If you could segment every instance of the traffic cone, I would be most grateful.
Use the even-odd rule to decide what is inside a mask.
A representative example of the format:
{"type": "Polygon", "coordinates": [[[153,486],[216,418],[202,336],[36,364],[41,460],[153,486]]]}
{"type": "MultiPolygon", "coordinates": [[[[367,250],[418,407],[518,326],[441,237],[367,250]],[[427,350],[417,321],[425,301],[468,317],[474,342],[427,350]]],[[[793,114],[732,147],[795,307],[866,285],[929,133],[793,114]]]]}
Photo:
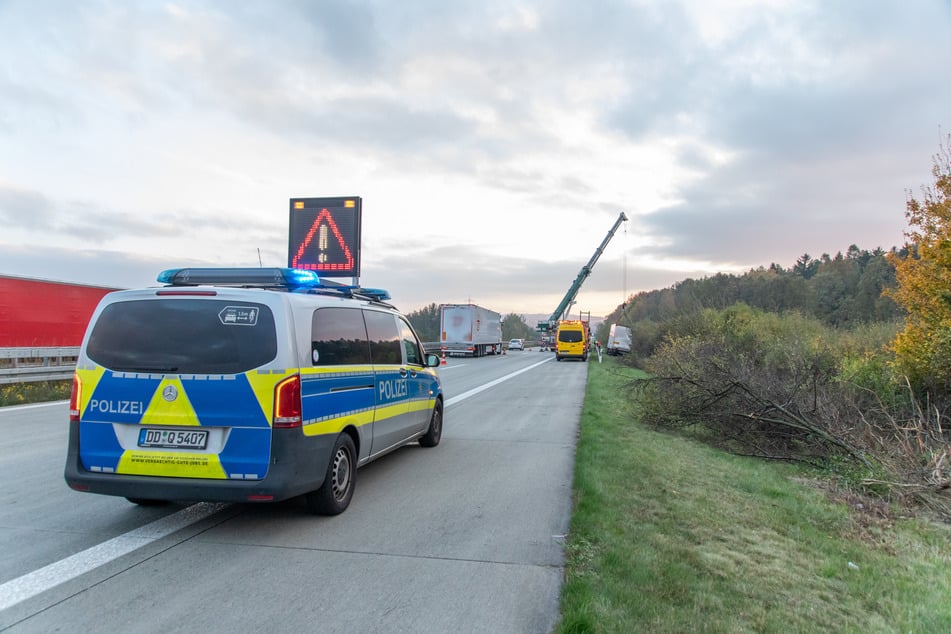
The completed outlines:
{"type": "Polygon", "coordinates": [[[441,365],[447,365],[447,363],[445,351],[443,351],[442,354],[441,361],[441,365]]]}

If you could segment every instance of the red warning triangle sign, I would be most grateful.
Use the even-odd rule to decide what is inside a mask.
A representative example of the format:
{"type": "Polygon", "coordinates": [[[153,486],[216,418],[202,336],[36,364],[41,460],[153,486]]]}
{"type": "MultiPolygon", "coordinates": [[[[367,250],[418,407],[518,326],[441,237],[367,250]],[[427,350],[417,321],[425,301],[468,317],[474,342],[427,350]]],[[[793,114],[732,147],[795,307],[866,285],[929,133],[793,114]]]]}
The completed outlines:
{"type": "Polygon", "coordinates": [[[354,265],[353,256],[330,212],[325,208],[320,211],[307,233],[304,239],[299,245],[298,249],[291,263],[291,267],[320,271],[344,271],[351,270],[354,265]],[[333,236],[345,261],[337,262],[330,261],[329,244],[325,240],[330,237],[320,230],[322,223],[333,236]],[[317,247],[319,251],[317,263],[299,263],[307,249],[311,244],[315,235],[319,235],[317,247]]]}

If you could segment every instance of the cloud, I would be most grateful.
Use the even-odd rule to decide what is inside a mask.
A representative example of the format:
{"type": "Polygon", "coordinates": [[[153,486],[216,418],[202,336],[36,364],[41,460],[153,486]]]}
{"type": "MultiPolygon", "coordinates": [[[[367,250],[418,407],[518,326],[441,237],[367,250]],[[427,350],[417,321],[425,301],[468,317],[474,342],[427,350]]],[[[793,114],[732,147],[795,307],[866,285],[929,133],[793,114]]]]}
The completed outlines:
{"type": "Polygon", "coordinates": [[[44,280],[118,288],[132,288],[150,286],[157,286],[156,276],[163,270],[197,263],[125,252],[88,249],[67,249],[38,244],[16,246],[0,244],[0,274],[44,280]]]}
{"type": "Polygon", "coordinates": [[[0,247],[56,276],[51,264],[88,278],[170,260],[228,264],[285,264],[287,199],[291,196],[362,195],[365,202],[364,279],[416,304],[483,297],[504,307],[555,305],[622,209],[631,219],[585,283],[579,301],[614,303],[625,291],[774,262],[790,266],[800,254],[898,245],[904,223],[905,192],[927,181],[951,100],[942,54],[951,35],[951,5],[937,0],[873,8],[856,0],[838,3],[728,0],[657,3],[624,1],[497,3],[465,1],[361,2],[89,2],[52,5],[19,1],[0,4],[0,224],[0,247]],[[18,249],[21,242],[50,249],[49,257],[18,249]]]}
{"type": "MultiPolygon", "coordinates": [[[[446,246],[419,245],[415,248],[404,245],[413,256],[393,255],[365,262],[361,281],[367,286],[387,288],[398,305],[405,310],[411,310],[434,303],[476,303],[504,313],[551,313],[576,281],[589,259],[577,260],[553,259],[542,262],[530,258],[490,254],[460,243],[446,246]]],[[[610,258],[604,256],[584,280],[579,290],[579,301],[587,294],[607,293],[613,295],[617,303],[623,302],[622,281],[626,273],[619,261],[618,249],[613,249],[610,258]]],[[[632,270],[629,277],[632,284],[660,281],[665,287],[678,279],[662,273],[632,270]]],[[[590,247],[593,254],[596,244],[590,247]]]]}
{"type": "Polygon", "coordinates": [[[8,227],[19,226],[34,230],[45,230],[51,227],[53,215],[53,207],[51,203],[44,195],[39,192],[19,189],[0,185],[0,225],[8,227]]]}
{"type": "Polygon", "coordinates": [[[835,252],[857,242],[862,248],[890,247],[901,243],[905,189],[925,174],[926,156],[922,154],[923,138],[935,132],[943,116],[940,105],[951,92],[924,78],[944,71],[934,53],[949,34],[948,8],[929,4],[935,22],[919,23],[920,16],[899,7],[873,12],[848,2],[834,7],[803,5],[794,10],[760,7],[744,18],[746,24],[711,41],[699,40],[691,57],[667,59],[656,87],[645,96],[633,92],[612,111],[606,121],[637,140],[647,133],[685,140],[677,158],[694,176],[681,180],[674,193],[676,201],[654,209],[638,221],[652,240],[647,253],[751,266],[773,262],[789,265],[800,252],[835,252]],[[913,96],[924,85],[936,92],[921,99],[913,96]],[[686,140],[701,131],[705,146],[686,140]],[[926,123],[911,134],[910,119],[926,123]]]}

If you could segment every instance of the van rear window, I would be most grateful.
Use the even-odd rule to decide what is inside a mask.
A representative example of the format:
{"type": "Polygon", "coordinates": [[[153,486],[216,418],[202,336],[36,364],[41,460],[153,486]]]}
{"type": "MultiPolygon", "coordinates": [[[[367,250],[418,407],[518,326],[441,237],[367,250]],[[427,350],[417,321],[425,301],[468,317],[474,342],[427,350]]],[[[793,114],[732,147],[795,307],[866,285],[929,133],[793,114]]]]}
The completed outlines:
{"type": "Polygon", "coordinates": [[[273,360],[277,353],[277,342],[273,314],[265,304],[219,300],[164,298],[164,299],[117,302],[106,307],[96,322],[87,344],[86,353],[96,363],[114,371],[195,374],[236,374],[259,367],[273,360]]]}
{"type": "Polygon", "coordinates": [[[559,330],[558,335],[559,342],[567,343],[578,343],[583,341],[583,333],[579,330],[559,330]]]}

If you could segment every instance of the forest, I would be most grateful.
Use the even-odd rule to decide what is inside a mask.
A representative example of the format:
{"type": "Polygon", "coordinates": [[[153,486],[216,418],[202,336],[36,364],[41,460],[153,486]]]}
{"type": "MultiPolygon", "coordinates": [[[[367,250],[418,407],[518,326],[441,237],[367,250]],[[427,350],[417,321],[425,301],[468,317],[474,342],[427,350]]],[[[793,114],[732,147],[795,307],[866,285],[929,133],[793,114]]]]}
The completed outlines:
{"type": "Polygon", "coordinates": [[[632,296],[605,318],[603,329],[614,323],[628,326],[632,331],[632,354],[642,359],[650,357],[669,332],[686,319],[708,309],[721,310],[740,304],[765,312],[778,313],[794,312],[833,328],[852,328],[876,324],[890,324],[897,327],[902,318],[902,308],[884,291],[895,286],[896,274],[892,261],[907,258],[907,249],[885,251],[880,248],[869,251],[852,244],[845,253],[823,254],[818,259],[804,253],[789,269],[775,263],[767,267],[760,267],[742,275],[720,274],[700,279],[686,279],[668,288],[642,292],[632,296]]]}

